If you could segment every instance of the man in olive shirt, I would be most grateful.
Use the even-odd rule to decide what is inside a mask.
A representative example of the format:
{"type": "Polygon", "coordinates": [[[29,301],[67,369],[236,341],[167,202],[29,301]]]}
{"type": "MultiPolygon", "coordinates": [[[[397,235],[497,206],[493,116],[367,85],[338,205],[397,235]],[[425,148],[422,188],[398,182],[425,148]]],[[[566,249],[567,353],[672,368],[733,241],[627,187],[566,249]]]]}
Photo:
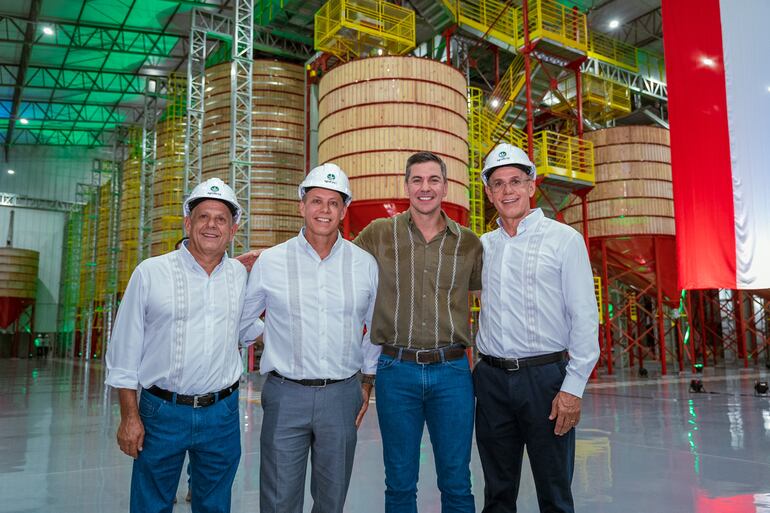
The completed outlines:
{"type": "Polygon", "coordinates": [[[372,323],[371,342],[382,346],[376,377],[376,404],[382,437],[386,479],[385,513],[415,512],[421,437],[426,423],[434,452],[443,512],[475,512],[469,469],[474,411],[474,397],[471,375],[465,349],[471,344],[469,324],[469,292],[481,289],[482,245],[475,234],[447,217],[440,204],[447,193],[447,176],[445,163],[433,153],[421,152],[413,155],[407,161],[404,187],[410,201],[409,210],[394,217],[375,220],[360,233],[355,243],[373,255],[378,263],[379,281],[372,323]]]}

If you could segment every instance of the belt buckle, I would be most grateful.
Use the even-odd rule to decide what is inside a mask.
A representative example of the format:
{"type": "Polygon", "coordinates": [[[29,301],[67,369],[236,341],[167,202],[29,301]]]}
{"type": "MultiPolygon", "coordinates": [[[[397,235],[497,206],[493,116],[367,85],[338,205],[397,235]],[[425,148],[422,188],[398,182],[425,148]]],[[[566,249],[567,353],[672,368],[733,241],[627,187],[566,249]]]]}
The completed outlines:
{"type": "Polygon", "coordinates": [[[201,405],[199,405],[199,399],[201,396],[196,395],[194,396],[193,397],[193,408],[199,408],[203,406],[201,405]]]}
{"type": "Polygon", "coordinates": [[[420,349],[415,352],[415,361],[417,364],[426,365],[431,363],[433,362],[424,362],[420,361],[420,354],[423,353],[429,353],[433,351],[434,350],[428,349],[420,349]]]}
{"type": "Polygon", "coordinates": [[[324,388],[328,385],[327,384],[328,379],[323,379],[323,384],[319,385],[310,385],[311,388],[324,388]]]}
{"type": "Polygon", "coordinates": [[[515,361],[516,367],[514,368],[505,368],[506,371],[513,372],[520,370],[519,358],[514,358],[511,360],[515,361]]]}

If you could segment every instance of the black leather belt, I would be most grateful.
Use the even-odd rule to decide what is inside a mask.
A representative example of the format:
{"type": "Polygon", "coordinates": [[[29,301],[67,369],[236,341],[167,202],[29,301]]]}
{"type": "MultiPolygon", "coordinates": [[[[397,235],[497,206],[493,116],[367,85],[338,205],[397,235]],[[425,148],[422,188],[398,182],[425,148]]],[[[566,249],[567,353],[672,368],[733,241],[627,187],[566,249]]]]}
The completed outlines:
{"type": "Polygon", "coordinates": [[[466,356],[466,347],[459,345],[454,345],[446,346],[434,349],[419,349],[407,348],[390,345],[382,345],[382,354],[395,358],[399,358],[404,361],[414,362],[420,364],[431,364],[460,359],[466,356]]]}
{"type": "Polygon", "coordinates": [[[284,376],[272,369],[269,373],[271,375],[278,378],[305,386],[312,387],[324,387],[331,384],[338,383],[350,378],[340,379],[292,379],[284,376]]]}
{"type": "Polygon", "coordinates": [[[566,350],[561,352],[551,353],[532,357],[522,358],[515,358],[511,359],[494,357],[480,353],[480,357],[484,362],[493,367],[499,368],[508,371],[516,371],[524,367],[538,366],[567,360],[568,356],[566,350]]]}
{"type": "Polygon", "coordinates": [[[195,408],[211,406],[217,402],[226,398],[239,388],[239,383],[237,380],[233,385],[217,392],[199,395],[188,395],[176,394],[170,391],[154,386],[144,390],[151,394],[164,400],[171,402],[175,402],[179,405],[191,406],[195,408]]]}

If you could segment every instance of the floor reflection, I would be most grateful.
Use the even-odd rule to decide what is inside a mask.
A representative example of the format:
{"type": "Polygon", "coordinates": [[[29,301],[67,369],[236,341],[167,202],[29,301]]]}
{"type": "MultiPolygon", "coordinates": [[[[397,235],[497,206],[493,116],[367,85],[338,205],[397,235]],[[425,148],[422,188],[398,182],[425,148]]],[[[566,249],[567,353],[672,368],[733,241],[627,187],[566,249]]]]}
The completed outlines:
{"type": "MultiPolygon", "coordinates": [[[[706,394],[688,393],[689,377],[624,382],[621,378],[605,378],[589,387],[584,400],[584,412],[578,435],[573,487],[578,511],[623,512],[770,513],[770,398],[753,394],[754,381],[767,378],[765,370],[710,370],[702,376],[706,394]]],[[[0,360],[0,512],[127,512],[131,462],[115,445],[115,430],[120,419],[116,394],[103,386],[103,366],[98,362],[84,363],[59,360],[0,360]]],[[[243,440],[243,457],[234,487],[233,512],[258,512],[259,472],[259,435],[261,424],[260,390],[264,379],[253,374],[243,379],[241,393],[243,440]]],[[[374,407],[370,409],[360,431],[355,465],[346,512],[383,512],[383,474],[381,444],[374,407]]],[[[436,487],[432,449],[426,433],[421,450],[419,509],[423,513],[440,512],[440,500],[436,487]]],[[[537,506],[531,475],[525,463],[518,511],[535,513],[537,506]]],[[[472,461],[473,488],[479,512],[483,502],[483,476],[475,449],[472,461]]],[[[189,512],[189,505],[183,502],[187,484],[180,484],[177,512],[189,512]]]]}

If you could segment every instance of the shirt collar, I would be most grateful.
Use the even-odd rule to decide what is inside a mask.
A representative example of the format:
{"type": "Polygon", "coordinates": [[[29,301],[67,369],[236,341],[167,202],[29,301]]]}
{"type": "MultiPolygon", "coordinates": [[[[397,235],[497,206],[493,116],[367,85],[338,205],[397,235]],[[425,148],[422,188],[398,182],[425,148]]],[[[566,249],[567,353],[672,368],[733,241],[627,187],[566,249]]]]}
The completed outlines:
{"type": "MultiPolygon", "coordinates": [[[[300,247],[301,247],[316,259],[319,261],[321,260],[317,252],[307,240],[304,234],[305,232],[305,227],[303,226],[300,231],[297,237],[300,247]]],[[[339,249],[343,243],[343,238],[340,232],[338,230],[337,234],[337,238],[327,258],[333,256],[339,249]]]]}
{"type": "MultiPolygon", "coordinates": [[[[188,248],[189,240],[185,240],[178,251],[180,252],[183,260],[191,269],[199,269],[205,273],[205,271],[195,258],[190,252],[188,248]]],[[[222,267],[224,263],[228,258],[226,250],[221,260],[213,270],[212,275],[218,271],[222,267]]]]}
{"type": "MultiPolygon", "coordinates": [[[[520,235],[536,225],[544,216],[543,212],[541,208],[535,208],[530,211],[521,221],[518,226],[516,236],[520,235]]],[[[497,222],[502,236],[506,238],[511,238],[503,227],[502,220],[498,217],[497,222]]]]}
{"type": "MultiPolygon", "coordinates": [[[[442,208],[441,215],[445,222],[448,229],[450,233],[456,236],[459,236],[459,225],[446,214],[442,208]]],[[[414,225],[412,217],[411,212],[407,209],[404,214],[410,225],[414,225]]]]}

